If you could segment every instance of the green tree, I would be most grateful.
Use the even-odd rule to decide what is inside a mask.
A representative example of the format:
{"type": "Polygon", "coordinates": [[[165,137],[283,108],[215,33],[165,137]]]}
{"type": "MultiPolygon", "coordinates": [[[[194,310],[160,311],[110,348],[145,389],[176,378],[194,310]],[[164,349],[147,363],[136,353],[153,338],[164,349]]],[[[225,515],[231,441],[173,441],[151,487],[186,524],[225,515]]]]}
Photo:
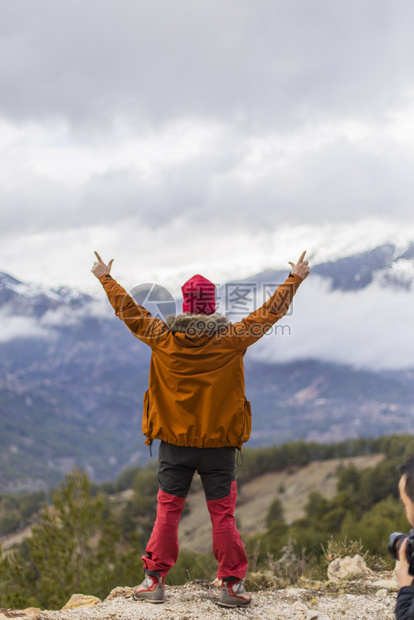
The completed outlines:
{"type": "MultiPolygon", "coordinates": [[[[76,469],[71,475],[66,477],[66,483],[53,495],[53,505],[44,509],[40,523],[33,527],[29,545],[30,558],[38,575],[36,582],[37,597],[41,605],[59,606],[75,592],[94,593],[96,588],[97,574],[106,569],[99,563],[100,553],[93,553],[92,544],[94,536],[102,531],[105,505],[101,496],[92,497],[92,486],[86,473],[76,469]]],[[[102,534],[97,545],[102,545],[102,534]]]]}
{"type": "Polygon", "coordinates": [[[408,531],[409,525],[406,519],[404,508],[400,502],[396,502],[394,498],[390,496],[376,504],[360,518],[355,520],[350,513],[344,520],[339,536],[340,539],[356,540],[360,540],[365,549],[368,549],[371,553],[380,555],[385,559],[390,560],[390,564],[392,564],[388,551],[388,541],[390,533],[394,531],[408,531]]]}
{"type": "Polygon", "coordinates": [[[275,498],[269,507],[266,518],[266,523],[268,529],[276,522],[285,523],[283,506],[281,501],[279,498],[275,498]]]}
{"type": "Polygon", "coordinates": [[[13,554],[2,562],[2,570],[9,576],[3,583],[4,597],[14,606],[21,606],[21,592],[24,592],[24,603],[51,609],[60,609],[73,593],[79,592],[104,597],[114,586],[127,584],[119,579],[132,581],[131,585],[138,582],[139,570],[134,567],[138,564],[139,542],[136,535],[123,540],[117,522],[108,507],[102,495],[93,495],[92,485],[86,473],[76,469],[53,495],[53,504],[43,509],[40,522],[32,528],[32,536],[13,554]]]}

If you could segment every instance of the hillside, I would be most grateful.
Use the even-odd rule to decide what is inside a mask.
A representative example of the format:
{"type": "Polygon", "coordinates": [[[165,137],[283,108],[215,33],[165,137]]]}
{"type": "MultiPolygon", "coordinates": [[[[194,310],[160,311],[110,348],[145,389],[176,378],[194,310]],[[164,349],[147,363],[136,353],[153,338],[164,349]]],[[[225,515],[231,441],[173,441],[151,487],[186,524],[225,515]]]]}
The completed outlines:
{"type": "MultiPolygon", "coordinates": [[[[318,490],[325,497],[330,499],[336,494],[337,470],[340,464],[346,465],[353,463],[358,469],[374,466],[385,458],[381,455],[364,456],[314,462],[304,467],[291,469],[280,472],[273,472],[258,476],[241,485],[238,496],[238,501],[235,515],[242,535],[253,535],[266,531],[266,516],[270,505],[277,496],[281,500],[284,510],[285,519],[288,524],[303,516],[305,504],[311,491],[318,490]]],[[[182,546],[193,551],[208,552],[211,547],[211,531],[210,520],[206,505],[203,490],[199,489],[189,495],[188,502],[190,510],[189,514],[183,516],[180,523],[179,539],[182,546]]]]}

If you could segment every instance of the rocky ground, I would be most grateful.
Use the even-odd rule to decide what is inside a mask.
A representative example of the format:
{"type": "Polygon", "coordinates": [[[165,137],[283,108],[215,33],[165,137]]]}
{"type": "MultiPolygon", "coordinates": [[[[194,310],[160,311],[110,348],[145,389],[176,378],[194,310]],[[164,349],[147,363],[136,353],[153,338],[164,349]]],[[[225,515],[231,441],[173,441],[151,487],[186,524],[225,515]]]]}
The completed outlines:
{"type": "Polygon", "coordinates": [[[252,604],[247,609],[228,609],[217,606],[218,587],[205,581],[195,581],[185,585],[166,588],[165,603],[156,605],[132,600],[132,588],[117,588],[102,602],[92,597],[73,596],[67,608],[57,611],[43,611],[35,609],[28,609],[23,611],[0,610],[0,620],[8,618],[19,618],[25,620],[188,620],[214,620],[244,618],[254,620],[280,619],[287,620],[373,620],[390,620],[395,618],[394,611],[398,588],[395,578],[395,573],[369,573],[354,579],[350,578],[335,581],[303,583],[301,588],[288,588],[280,590],[272,588],[254,592],[252,604]]]}

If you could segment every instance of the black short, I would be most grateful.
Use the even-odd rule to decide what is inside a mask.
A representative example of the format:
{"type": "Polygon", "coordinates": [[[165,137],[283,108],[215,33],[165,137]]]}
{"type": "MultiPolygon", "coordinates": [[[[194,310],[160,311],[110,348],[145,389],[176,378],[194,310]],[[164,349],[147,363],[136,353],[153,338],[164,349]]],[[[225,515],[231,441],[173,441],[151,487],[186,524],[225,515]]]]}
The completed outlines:
{"type": "Polygon", "coordinates": [[[178,446],[161,441],[158,458],[159,462],[158,481],[163,492],[180,497],[187,497],[193,476],[196,470],[201,478],[205,494],[207,500],[219,499],[229,495],[232,481],[236,480],[236,448],[232,447],[210,448],[199,448],[178,446]]]}

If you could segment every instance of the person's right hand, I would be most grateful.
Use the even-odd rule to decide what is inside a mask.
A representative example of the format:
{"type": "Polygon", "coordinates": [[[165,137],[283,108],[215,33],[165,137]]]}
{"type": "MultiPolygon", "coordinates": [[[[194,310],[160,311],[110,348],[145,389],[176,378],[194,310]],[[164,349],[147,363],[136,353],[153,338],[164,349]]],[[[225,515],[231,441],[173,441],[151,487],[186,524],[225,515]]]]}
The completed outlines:
{"type": "Polygon", "coordinates": [[[399,562],[397,570],[397,575],[400,587],[409,586],[413,583],[413,576],[409,572],[409,566],[406,555],[406,551],[407,539],[405,539],[401,545],[398,551],[398,558],[399,562]]]}
{"type": "Polygon", "coordinates": [[[299,276],[300,278],[304,279],[310,274],[310,269],[308,265],[308,260],[304,261],[305,256],[306,252],[305,250],[300,257],[297,263],[295,264],[289,261],[289,263],[291,266],[291,273],[299,276]]]}
{"type": "Polygon", "coordinates": [[[112,265],[114,259],[111,259],[107,265],[104,263],[99,254],[96,251],[94,252],[97,258],[97,262],[94,262],[93,266],[91,270],[94,275],[99,279],[101,276],[105,275],[109,275],[112,265]]]}

